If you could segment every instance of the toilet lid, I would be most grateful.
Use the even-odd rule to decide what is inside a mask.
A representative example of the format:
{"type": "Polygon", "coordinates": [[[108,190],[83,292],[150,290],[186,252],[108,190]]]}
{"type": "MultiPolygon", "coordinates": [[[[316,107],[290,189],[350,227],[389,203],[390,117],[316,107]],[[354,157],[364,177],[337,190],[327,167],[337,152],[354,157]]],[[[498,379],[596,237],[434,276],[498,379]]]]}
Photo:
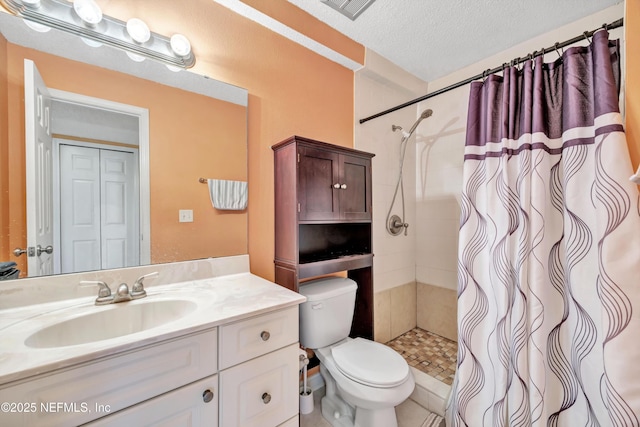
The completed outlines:
{"type": "Polygon", "coordinates": [[[342,374],[355,381],[368,386],[384,388],[397,386],[405,381],[409,373],[409,368],[403,357],[389,347],[379,343],[361,338],[354,338],[332,349],[332,354],[335,364],[342,374]]]}

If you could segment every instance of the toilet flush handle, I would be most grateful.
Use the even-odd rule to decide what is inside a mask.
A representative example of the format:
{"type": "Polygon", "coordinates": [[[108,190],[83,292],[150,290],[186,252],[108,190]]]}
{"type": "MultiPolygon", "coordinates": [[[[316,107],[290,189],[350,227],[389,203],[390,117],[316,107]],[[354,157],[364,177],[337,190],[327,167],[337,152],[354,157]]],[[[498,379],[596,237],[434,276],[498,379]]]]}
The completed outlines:
{"type": "Polygon", "coordinates": [[[323,303],[316,303],[318,304],[312,304],[311,307],[313,310],[318,310],[323,308],[323,303]]]}

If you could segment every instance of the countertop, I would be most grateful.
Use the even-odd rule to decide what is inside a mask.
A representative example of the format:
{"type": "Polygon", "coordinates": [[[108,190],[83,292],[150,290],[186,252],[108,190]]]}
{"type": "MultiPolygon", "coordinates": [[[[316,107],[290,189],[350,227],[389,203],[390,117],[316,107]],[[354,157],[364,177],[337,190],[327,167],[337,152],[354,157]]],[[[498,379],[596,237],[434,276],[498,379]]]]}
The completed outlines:
{"type": "Polygon", "coordinates": [[[138,300],[100,306],[94,304],[95,296],[24,306],[0,311],[0,388],[32,376],[71,366],[173,338],[209,329],[221,325],[283,308],[295,306],[305,301],[305,297],[250,273],[241,273],[211,278],[150,287],[146,288],[148,296],[138,300]],[[177,320],[143,331],[115,338],[90,343],[50,348],[31,348],[24,344],[26,338],[41,329],[55,323],[101,310],[116,309],[126,304],[139,304],[161,299],[166,300],[179,299],[195,301],[199,306],[196,310],[177,320]]]}

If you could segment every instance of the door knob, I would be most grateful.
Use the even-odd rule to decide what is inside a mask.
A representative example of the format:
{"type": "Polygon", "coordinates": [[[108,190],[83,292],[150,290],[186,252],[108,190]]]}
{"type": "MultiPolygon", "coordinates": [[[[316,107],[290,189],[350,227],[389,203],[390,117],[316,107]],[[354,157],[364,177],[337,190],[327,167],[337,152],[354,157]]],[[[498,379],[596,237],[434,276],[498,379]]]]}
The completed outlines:
{"type": "Polygon", "coordinates": [[[23,254],[27,253],[27,249],[15,248],[13,251],[14,256],[19,257],[17,256],[21,256],[23,254]]]}
{"type": "Polygon", "coordinates": [[[344,190],[347,189],[347,185],[345,184],[343,184],[339,187],[344,190]]]}
{"type": "Polygon", "coordinates": [[[333,188],[338,189],[340,188],[340,184],[339,183],[335,183],[334,185],[333,183],[333,188]]]}
{"type": "Polygon", "coordinates": [[[52,254],[53,252],[53,246],[51,245],[46,246],[48,247],[42,248],[40,244],[36,248],[37,256],[40,256],[43,252],[48,254],[52,254]]]}

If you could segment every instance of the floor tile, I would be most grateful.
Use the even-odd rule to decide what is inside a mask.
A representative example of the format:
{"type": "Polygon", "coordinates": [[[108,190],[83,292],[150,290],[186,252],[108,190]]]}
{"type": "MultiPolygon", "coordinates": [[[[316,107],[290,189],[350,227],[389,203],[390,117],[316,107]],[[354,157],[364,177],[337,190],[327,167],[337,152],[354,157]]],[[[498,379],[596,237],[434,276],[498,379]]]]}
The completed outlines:
{"type": "Polygon", "coordinates": [[[404,357],[409,365],[451,386],[455,373],[457,354],[457,344],[456,342],[432,333],[419,328],[415,328],[386,343],[404,357]]]}

